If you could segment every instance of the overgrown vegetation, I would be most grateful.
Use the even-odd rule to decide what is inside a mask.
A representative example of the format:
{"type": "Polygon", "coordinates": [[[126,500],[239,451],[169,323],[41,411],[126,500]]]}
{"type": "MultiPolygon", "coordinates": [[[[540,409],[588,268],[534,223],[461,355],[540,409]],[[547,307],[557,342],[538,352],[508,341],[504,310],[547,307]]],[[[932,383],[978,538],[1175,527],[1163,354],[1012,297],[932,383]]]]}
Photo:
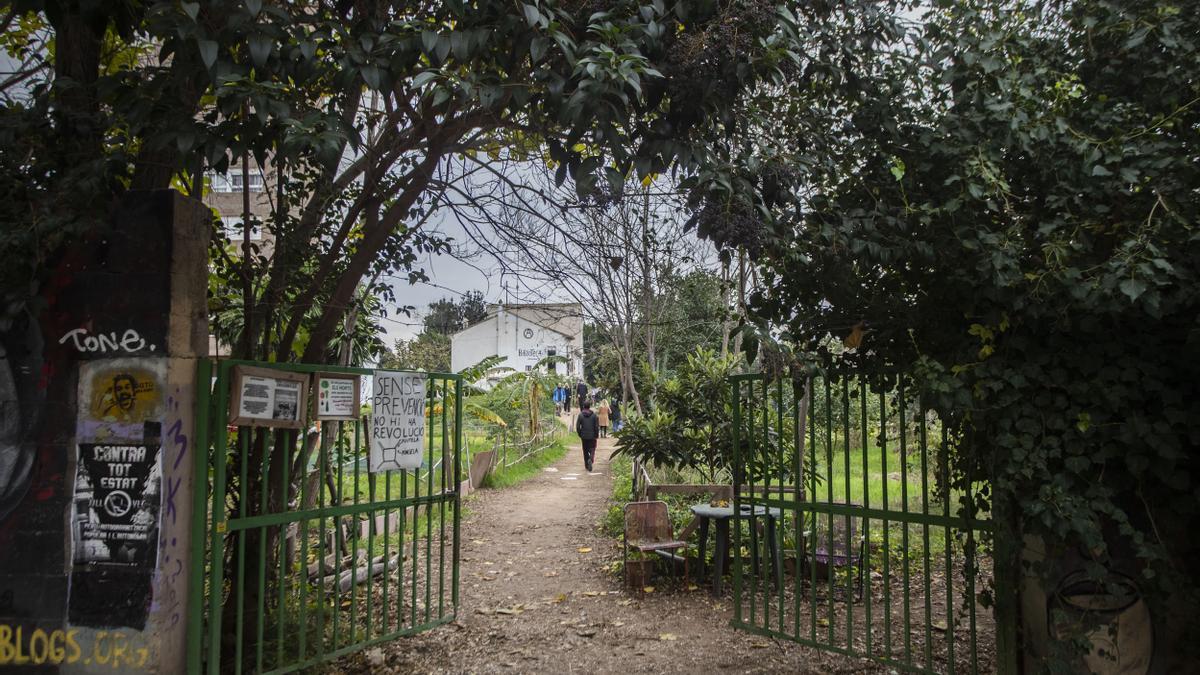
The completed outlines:
{"type": "MultiPolygon", "coordinates": [[[[1020,535],[1042,538],[1054,552],[1032,571],[1052,583],[1058,566],[1078,565],[1096,580],[1115,572],[1135,576],[1157,619],[1174,625],[1200,597],[1190,563],[1197,555],[1195,531],[1200,512],[1194,459],[1200,438],[1200,323],[1200,238],[1195,231],[1200,212],[1200,16],[1179,3],[1162,0],[1045,2],[950,0],[925,7],[920,24],[887,7],[875,16],[846,17],[847,58],[839,69],[813,67],[746,111],[766,141],[754,149],[764,169],[748,177],[747,191],[780,197],[766,219],[734,202],[712,204],[747,216],[700,223],[713,238],[754,252],[766,285],[752,300],[760,320],[777,322],[801,351],[826,352],[830,335],[854,345],[841,360],[914,369],[914,384],[946,423],[955,486],[990,480],[990,491],[976,493],[975,510],[992,509],[1000,527],[997,569],[1017,570],[1020,535]]],[[[1197,640],[1180,637],[1173,643],[1194,651],[1197,640]]],[[[1011,590],[996,601],[1015,602],[1011,590]]]]}

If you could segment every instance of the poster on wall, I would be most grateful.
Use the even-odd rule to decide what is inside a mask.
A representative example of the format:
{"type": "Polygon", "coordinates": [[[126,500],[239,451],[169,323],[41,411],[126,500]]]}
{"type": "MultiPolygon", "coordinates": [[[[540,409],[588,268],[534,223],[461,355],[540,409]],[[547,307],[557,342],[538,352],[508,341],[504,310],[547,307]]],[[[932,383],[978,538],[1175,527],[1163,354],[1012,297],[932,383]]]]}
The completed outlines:
{"type": "Polygon", "coordinates": [[[376,371],[373,378],[372,393],[372,410],[370,430],[369,473],[402,469],[414,470],[421,467],[424,443],[427,378],[426,373],[406,372],[376,371]]]}
{"type": "Polygon", "coordinates": [[[318,420],[326,421],[341,420],[351,421],[358,420],[360,395],[360,380],[359,376],[317,373],[314,391],[314,417],[318,420]]]}
{"type": "Polygon", "coordinates": [[[235,366],[233,370],[233,387],[230,405],[230,424],[241,426],[263,426],[287,428],[302,428],[304,423],[302,410],[306,395],[307,377],[302,374],[256,367],[235,366]]]}
{"type": "Polygon", "coordinates": [[[158,547],[158,528],[161,493],[160,446],[156,444],[118,444],[80,443],[78,447],[78,457],[74,499],[75,506],[73,526],[75,563],[80,564],[101,565],[109,567],[154,569],[158,547]]]}

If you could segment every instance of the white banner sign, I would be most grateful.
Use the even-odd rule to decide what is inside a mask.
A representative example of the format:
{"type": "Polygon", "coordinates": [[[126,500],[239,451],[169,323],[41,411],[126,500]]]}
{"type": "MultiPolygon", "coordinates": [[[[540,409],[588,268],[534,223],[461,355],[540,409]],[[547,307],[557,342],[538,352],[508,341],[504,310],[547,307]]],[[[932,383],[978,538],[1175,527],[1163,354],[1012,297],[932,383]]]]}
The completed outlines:
{"type": "Polygon", "coordinates": [[[369,471],[374,472],[401,469],[418,469],[421,465],[425,426],[425,414],[427,375],[423,373],[376,371],[373,378],[371,431],[370,438],[369,471]]]}

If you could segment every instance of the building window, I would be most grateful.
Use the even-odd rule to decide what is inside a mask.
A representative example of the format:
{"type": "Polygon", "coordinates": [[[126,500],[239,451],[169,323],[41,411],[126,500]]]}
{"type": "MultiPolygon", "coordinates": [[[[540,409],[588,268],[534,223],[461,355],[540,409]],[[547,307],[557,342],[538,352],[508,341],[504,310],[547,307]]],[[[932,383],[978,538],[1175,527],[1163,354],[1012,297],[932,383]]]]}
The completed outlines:
{"type": "MultiPolygon", "coordinates": [[[[551,362],[547,364],[548,366],[548,370],[550,373],[557,374],[557,362],[551,362]]],[[[553,357],[557,355],[556,349],[547,349],[547,357],[553,357]]]]}
{"type": "MultiPolygon", "coordinates": [[[[241,242],[243,239],[243,218],[240,216],[223,216],[220,218],[225,236],[230,240],[236,242],[241,242]]],[[[261,228],[256,224],[252,224],[250,235],[250,241],[258,241],[262,239],[262,235],[261,228]]]]}
{"type": "Polygon", "coordinates": [[[214,173],[209,174],[212,192],[240,192],[245,181],[250,192],[261,192],[263,188],[263,178],[260,172],[253,168],[248,175],[239,170],[235,169],[226,175],[214,173]]]}

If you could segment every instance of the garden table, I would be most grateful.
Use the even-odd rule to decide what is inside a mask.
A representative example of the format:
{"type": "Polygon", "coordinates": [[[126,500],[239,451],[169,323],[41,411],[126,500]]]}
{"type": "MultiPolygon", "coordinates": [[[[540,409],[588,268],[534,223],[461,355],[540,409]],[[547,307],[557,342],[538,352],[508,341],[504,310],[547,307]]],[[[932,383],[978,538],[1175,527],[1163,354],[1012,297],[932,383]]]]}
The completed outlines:
{"type": "MultiPolygon", "coordinates": [[[[733,506],[724,507],[714,506],[705,503],[690,506],[690,510],[699,520],[699,575],[703,576],[705,568],[705,555],[710,521],[716,521],[716,547],[713,564],[713,595],[720,595],[726,558],[729,554],[730,532],[730,522],[733,518],[733,506]]],[[[781,581],[781,556],[779,542],[776,534],[777,522],[782,516],[782,509],[744,504],[741,507],[741,517],[746,518],[764,517],[766,524],[766,542],[771,553],[771,566],[777,589],[781,581]]],[[[756,571],[759,566],[757,546],[751,546],[753,567],[756,571]]]]}

